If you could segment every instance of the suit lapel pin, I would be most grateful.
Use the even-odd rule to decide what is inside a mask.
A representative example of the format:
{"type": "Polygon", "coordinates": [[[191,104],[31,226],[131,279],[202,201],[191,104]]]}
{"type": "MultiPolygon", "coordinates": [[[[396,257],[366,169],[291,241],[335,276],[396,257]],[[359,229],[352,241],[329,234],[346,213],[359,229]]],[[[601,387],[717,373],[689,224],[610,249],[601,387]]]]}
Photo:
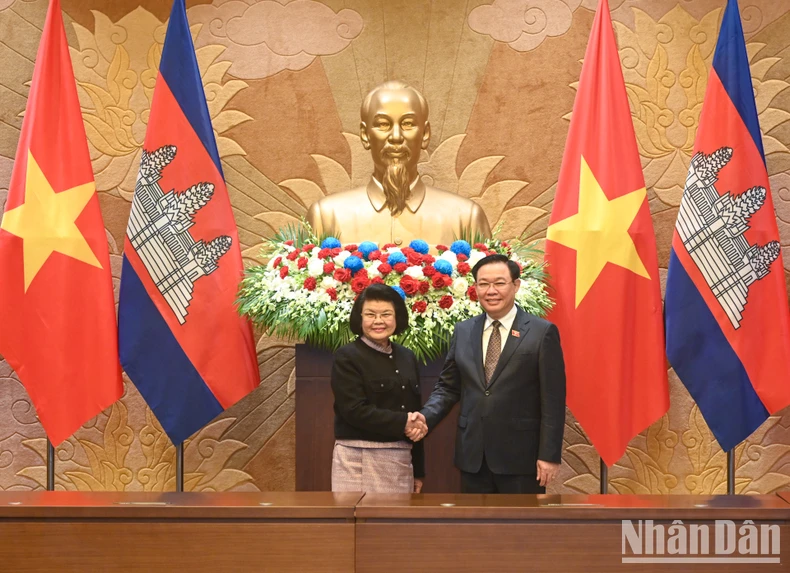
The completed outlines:
{"type": "Polygon", "coordinates": [[[515,330],[511,330],[511,335],[517,338],[521,337],[520,336],[520,332],[519,331],[514,329],[515,330]]]}

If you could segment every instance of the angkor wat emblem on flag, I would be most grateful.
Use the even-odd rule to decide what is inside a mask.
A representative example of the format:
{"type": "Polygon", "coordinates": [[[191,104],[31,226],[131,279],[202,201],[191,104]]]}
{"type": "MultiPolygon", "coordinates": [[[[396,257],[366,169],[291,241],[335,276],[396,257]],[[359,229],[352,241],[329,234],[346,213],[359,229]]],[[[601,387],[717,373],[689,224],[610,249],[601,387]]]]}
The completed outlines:
{"type": "Polygon", "coordinates": [[[735,329],[739,329],[748,296],[750,285],[768,275],[771,263],[779,257],[780,247],[779,241],[772,241],[762,246],[748,244],[744,236],[750,217],[762,207],[766,198],[766,189],[758,185],[738,195],[727,192],[720,195],[714,185],[718,179],[719,171],[732,159],[733,149],[723,146],[708,156],[698,151],[692,159],[676,225],[676,229],[686,249],[735,329]]]}
{"type": "Polygon", "coordinates": [[[162,176],[162,172],[176,155],[176,146],[166,145],[150,153],[143,151],[127,232],[129,239],[159,291],[163,296],[181,324],[185,323],[195,281],[217,270],[220,257],[228,251],[232,243],[231,237],[224,235],[215,238],[207,243],[202,240],[196,241],[188,231],[193,226],[195,214],[209,202],[214,192],[214,184],[206,182],[197,183],[182,193],[177,193],[173,190],[165,193],[158,183],[162,176]]]}

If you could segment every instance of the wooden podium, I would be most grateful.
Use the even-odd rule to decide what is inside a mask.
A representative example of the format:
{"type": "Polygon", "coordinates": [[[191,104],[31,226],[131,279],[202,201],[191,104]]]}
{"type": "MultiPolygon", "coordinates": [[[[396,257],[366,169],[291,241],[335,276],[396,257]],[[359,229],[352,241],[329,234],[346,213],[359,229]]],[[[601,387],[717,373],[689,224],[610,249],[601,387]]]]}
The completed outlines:
{"type": "Polygon", "coordinates": [[[0,492],[0,571],[19,573],[122,573],[220,572],[379,573],[404,572],[465,573],[525,571],[555,573],[676,573],[766,573],[787,571],[790,560],[790,495],[687,496],[573,495],[380,494],[312,492],[211,493],[13,492],[0,492]],[[732,534],[728,551],[718,551],[715,540],[716,526],[729,521],[732,534]],[[625,543],[626,523],[636,527],[652,545],[625,543]],[[759,553],[745,549],[742,525],[755,529],[759,553]],[[681,539],[669,529],[676,523],[689,531],[681,539]],[[674,537],[682,551],[674,551],[670,536],[674,537]],[[701,537],[691,527],[707,528],[701,537]],[[664,530],[661,534],[649,533],[647,527],[664,530]],[[708,546],[694,541],[708,538],[708,546]]]}
{"type": "Polygon", "coordinates": [[[387,573],[397,571],[464,573],[524,571],[562,573],[676,573],[766,573],[787,571],[790,563],[790,514],[789,495],[692,496],[688,495],[493,495],[459,494],[410,495],[405,494],[365,494],[356,507],[355,572],[360,573],[387,573]],[[716,555],[714,539],[709,540],[709,552],[672,554],[668,536],[653,535],[656,551],[634,554],[623,537],[624,520],[651,520],[650,526],[668,528],[675,523],[708,525],[712,538],[716,522],[729,520],[736,530],[749,519],[762,533],[762,526],[778,526],[779,533],[770,545],[773,552],[756,555],[740,554],[740,545],[731,545],[732,553],[716,555]]]}
{"type": "MultiPolygon", "coordinates": [[[[296,491],[329,491],[331,487],[331,463],[334,440],[333,421],[333,397],[330,385],[330,378],[333,359],[332,353],[299,343],[296,347],[296,491]]],[[[425,448],[426,476],[423,493],[451,493],[460,492],[460,475],[453,462],[458,411],[457,405],[426,439],[425,448]]],[[[420,367],[423,402],[431,394],[442,368],[444,356],[420,367]]]]}
{"type": "Polygon", "coordinates": [[[11,573],[85,573],[158,573],[269,572],[273,573],[342,572],[354,571],[354,509],[362,493],[331,494],[327,492],[197,493],[29,492],[10,492],[0,492],[0,571],[11,573]]]}

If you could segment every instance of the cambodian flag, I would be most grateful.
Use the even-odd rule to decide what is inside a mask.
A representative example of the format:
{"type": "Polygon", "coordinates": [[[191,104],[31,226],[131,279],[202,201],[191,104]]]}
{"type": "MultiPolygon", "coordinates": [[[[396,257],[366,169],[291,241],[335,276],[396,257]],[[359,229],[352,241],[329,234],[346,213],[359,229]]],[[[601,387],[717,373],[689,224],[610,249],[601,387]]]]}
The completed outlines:
{"type": "Polygon", "coordinates": [[[689,391],[723,450],[729,450],[745,439],[770,416],[790,404],[790,318],[777,225],[768,180],[745,43],[736,0],[729,0],[722,22],[700,120],[694,151],[673,238],[666,289],[665,312],[667,355],[676,372],[689,391]]]}
{"type": "Polygon", "coordinates": [[[119,312],[119,347],[122,366],[141,393],[172,441],[179,444],[253,389],[260,382],[251,325],[237,314],[235,303],[238,285],[243,269],[237,231],[224,179],[186,16],[184,0],[174,0],[152,102],[146,137],[125,241],[119,312]]]}

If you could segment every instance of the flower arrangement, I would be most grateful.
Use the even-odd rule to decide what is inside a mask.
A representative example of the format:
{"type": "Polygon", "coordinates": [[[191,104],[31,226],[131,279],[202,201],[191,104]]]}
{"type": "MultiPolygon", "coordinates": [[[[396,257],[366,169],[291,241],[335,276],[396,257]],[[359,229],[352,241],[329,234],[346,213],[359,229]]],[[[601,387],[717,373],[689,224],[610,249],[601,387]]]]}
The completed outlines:
{"type": "Polygon", "coordinates": [[[411,349],[420,360],[425,361],[438,357],[447,349],[455,323],[482,313],[482,309],[478,303],[471,269],[481,258],[494,253],[504,254],[519,264],[521,271],[521,285],[515,300],[525,311],[541,316],[550,308],[551,302],[546,292],[542,263],[534,261],[537,251],[534,246],[491,239],[472,244],[458,239],[450,245],[437,245],[432,256],[428,243],[418,239],[401,248],[394,244],[377,245],[368,241],[343,245],[337,238],[329,237],[319,241],[306,226],[279,234],[264,246],[263,256],[268,258],[268,264],[247,269],[240,288],[239,310],[270,334],[290,339],[305,340],[318,347],[334,350],[354,339],[347,322],[355,299],[369,284],[382,283],[391,286],[404,298],[410,315],[410,327],[394,340],[411,349]]]}

